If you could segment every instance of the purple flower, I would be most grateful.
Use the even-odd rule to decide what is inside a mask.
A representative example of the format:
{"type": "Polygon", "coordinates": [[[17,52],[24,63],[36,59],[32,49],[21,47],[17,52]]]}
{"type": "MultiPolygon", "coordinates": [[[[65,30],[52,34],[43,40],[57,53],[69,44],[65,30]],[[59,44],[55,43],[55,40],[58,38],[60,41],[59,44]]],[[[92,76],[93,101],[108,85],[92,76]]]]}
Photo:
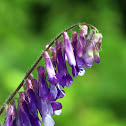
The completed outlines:
{"type": "Polygon", "coordinates": [[[16,117],[14,109],[14,106],[10,105],[9,104],[8,110],[7,117],[6,117],[4,126],[13,126],[14,124],[14,120],[15,122],[16,117]]]}
{"type": "Polygon", "coordinates": [[[27,92],[28,98],[28,102],[29,110],[30,114],[34,116],[34,118],[37,118],[38,116],[38,114],[36,102],[36,98],[35,94],[33,90],[33,86],[32,85],[31,80],[28,79],[26,82],[28,90],[27,92]]]}
{"type": "Polygon", "coordinates": [[[85,63],[83,56],[86,48],[86,43],[87,37],[88,27],[85,25],[80,27],[80,32],[78,41],[76,49],[76,60],[77,64],[76,68],[78,72],[79,77],[80,76],[83,76],[85,73],[84,65],[85,63]]]}
{"type": "MultiPolygon", "coordinates": [[[[55,71],[56,73],[56,66],[57,62],[56,55],[56,49],[55,48],[51,46],[49,49],[49,50],[52,54],[51,53],[52,57],[51,60],[55,71]]],[[[47,48],[49,45],[44,46],[47,48]]]]}
{"type": "Polygon", "coordinates": [[[17,126],[32,126],[32,124],[31,124],[28,110],[27,103],[25,103],[24,99],[25,101],[24,97],[25,98],[23,94],[24,93],[20,93],[20,96],[21,98],[18,102],[17,114],[16,121],[17,126]]]}
{"type": "Polygon", "coordinates": [[[76,50],[77,46],[78,40],[77,36],[78,38],[78,34],[75,30],[72,35],[72,41],[71,41],[73,48],[73,50],[75,58],[76,58],[77,52],[77,48],[76,50]]]}
{"type": "Polygon", "coordinates": [[[38,85],[39,87],[37,80],[36,79],[32,79],[31,81],[33,86],[33,89],[36,94],[38,94],[38,85]]]}
{"type": "Polygon", "coordinates": [[[42,105],[43,107],[42,111],[43,115],[42,117],[44,126],[54,126],[55,123],[52,117],[51,117],[53,114],[58,115],[60,115],[62,111],[62,109],[61,111],[62,107],[61,103],[57,102],[47,102],[49,103],[45,102],[42,101],[42,105]]]}
{"type": "Polygon", "coordinates": [[[63,97],[65,93],[63,90],[62,91],[58,83],[56,84],[54,84],[50,83],[50,88],[49,88],[47,83],[46,80],[45,70],[44,67],[39,66],[38,68],[38,72],[39,78],[38,77],[39,83],[39,87],[38,91],[39,89],[39,94],[38,94],[40,98],[42,98],[43,101],[54,101],[59,98],[63,98],[63,97]]]}
{"type": "MultiPolygon", "coordinates": [[[[22,108],[24,110],[23,115],[24,113],[24,111],[27,116],[28,117],[29,117],[30,122],[32,126],[41,126],[42,125],[40,119],[39,120],[38,115],[35,116],[30,110],[29,108],[31,107],[31,105],[29,106],[29,99],[27,99],[25,93],[24,92],[20,92],[20,96],[22,108]]],[[[32,107],[32,109],[33,109],[33,108],[32,107]]]]}
{"type": "Polygon", "coordinates": [[[60,74],[56,74],[54,68],[50,59],[50,57],[47,51],[44,52],[45,63],[48,75],[48,79],[50,83],[54,83],[54,84],[59,82],[62,77],[62,75],[60,74]]]}
{"type": "MultiPolygon", "coordinates": [[[[91,68],[94,62],[99,63],[100,61],[99,51],[101,47],[102,37],[102,36],[99,32],[98,34],[96,29],[89,29],[89,32],[87,26],[89,26],[94,27],[90,25],[85,26],[87,25],[80,26],[80,30],[79,37],[77,32],[73,32],[71,41],[68,35],[66,31],[67,31],[76,26],[78,25],[76,25],[71,27],[59,35],[55,40],[57,40],[56,43],[56,48],[51,45],[56,41],[54,41],[49,45],[45,45],[46,51],[41,56],[30,71],[30,73],[27,73],[26,78],[25,76],[26,82],[22,81],[22,82],[24,88],[24,92],[20,92],[19,94],[20,98],[18,100],[18,106],[16,109],[16,103],[14,102],[9,105],[7,114],[5,119],[4,126],[41,126],[42,124],[41,120],[39,119],[38,114],[40,114],[41,115],[44,126],[54,126],[55,124],[54,119],[53,121],[52,115],[60,115],[62,111],[62,104],[58,102],[57,103],[57,99],[63,98],[66,94],[64,90],[61,89],[65,87],[65,86],[69,87],[72,84],[73,80],[67,69],[66,60],[72,69],[72,74],[74,78],[78,75],[83,76],[85,72],[85,71],[84,67],[91,68]],[[38,74],[38,79],[34,79],[34,78],[31,72],[34,70],[43,56],[45,60],[46,72],[44,67],[40,66],[37,68],[38,74]],[[61,43],[58,39],[58,38],[63,35],[63,40],[61,43]],[[51,59],[49,53],[47,51],[51,52],[51,59]],[[51,47],[47,50],[48,46],[51,47]],[[46,73],[47,70],[47,75],[46,73]]],[[[9,98],[10,100],[13,96],[13,95],[9,98]]]]}
{"type": "Polygon", "coordinates": [[[80,59],[81,57],[82,59],[83,55],[85,48],[86,44],[86,40],[88,28],[85,24],[84,27],[83,25],[80,29],[79,39],[77,45],[77,55],[80,59]]]}
{"type": "Polygon", "coordinates": [[[54,126],[55,123],[52,117],[51,116],[51,115],[56,114],[61,114],[61,107],[57,108],[57,110],[53,110],[53,108],[51,104],[53,104],[54,103],[55,105],[55,100],[60,97],[61,97],[61,93],[58,92],[60,92],[57,86],[55,85],[57,84],[50,83],[50,87],[49,89],[46,81],[46,76],[44,67],[39,66],[37,70],[38,70],[39,79],[38,77],[39,83],[39,88],[38,86],[39,90],[38,88],[39,92],[39,104],[38,106],[40,114],[42,117],[43,122],[44,126],[54,126]],[[59,109],[59,113],[58,111],[59,109]]]}
{"type": "Polygon", "coordinates": [[[55,123],[52,117],[50,116],[52,115],[47,114],[47,115],[43,117],[43,122],[44,126],[54,126],[55,124],[55,123]]]}
{"type": "Polygon", "coordinates": [[[84,30],[80,30],[80,41],[78,43],[80,47],[84,49],[81,49],[81,52],[78,47],[77,52],[77,64],[78,68],[83,70],[83,66],[84,67],[90,68],[93,64],[94,60],[94,48],[93,39],[95,32],[95,30],[91,31],[93,30],[91,30],[88,36],[87,35],[87,26],[85,27],[80,28],[84,30]]]}
{"type": "Polygon", "coordinates": [[[100,61],[99,51],[101,46],[102,38],[102,34],[100,33],[96,33],[93,40],[94,42],[95,49],[94,50],[94,61],[97,63],[101,62],[100,61]]]}
{"type": "MultiPolygon", "coordinates": [[[[77,50],[77,45],[79,47],[79,45],[82,46],[82,44],[80,45],[80,43],[78,42],[77,34],[78,35],[77,32],[73,32],[73,34],[72,34],[72,46],[73,46],[73,51],[74,51],[75,59],[76,59],[76,70],[79,76],[83,76],[85,72],[83,63],[80,65],[79,62],[85,62],[83,61],[82,57],[79,58],[77,54],[77,52],[78,50],[77,50]]],[[[82,53],[84,50],[82,49],[82,53]]],[[[82,35],[84,35],[81,33],[82,35]]],[[[83,31],[83,30],[81,32],[83,31]]],[[[82,37],[81,37],[82,38],[82,37]]],[[[82,40],[82,39],[81,40],[82,40]]],[[[84,40],[84,39],[83,39],[84,40]]],[[[81,51],[80,51],[81,52],[81,51]]],[[[79,53],[79,52],[78,53],[79,53]]]]}
{"type": "Polygon", "coordinates": [[[58,102],[52,102],[51,105],[53,109],[54,114],[56,115],[60,115],[62,111],[62,104],[58,102]]]}
{"type": "Polygon", "coordinates": [[[55,123],[52,117],[50,117],[54,114],[61,114],[61,108],[62,107],[57,108],[57,110],[53,110],[53,108],[51,104],[53,104],[54,103],[55,105],[55,101],[57,98],[62,97],[64,96],[61,96],[61,92],[59,88],[55,85],[57,84],[54,84],[50,83],[50,88],[49,88],[47,83],[46,80],[46,75],[44,67],[39,66],[37,69],[38,71],[38,85],[39,83],[38,90],[40,92],[38,92],[37,103],[38,109],[42,118],[44,126],[54,126],[55,124],[55,123]],[[59,108],[60,110],[58,110],[59,108]]]}
{"type": "Polygon", "coordinates": [[[63,90],[61,90],[61,86],[58,84],[56,84],[56,85],[58,92],[56,99],[63,98],[65,95],[66,97],[66,92],[63,90]]]}
{"type": "Polygon", "coordinates": [[[98,63],[100,62],[99,51],[101,45],[102,39],[102,35],[100,33],[96,33],[95,30],[93,31],[91,31],[88,38],[86,42],[86,47],[83,57],[85,63],[84,66],[88,67],[86,68],[91,68],[93,64],[94,61],[98,63]]]}
{"type": "Polygon", "coordinates": [[[63,32],[64,43],[65,47],[65,51],[69,65],[72,67],[72,71],[73,77],[76,77],[77,76],[77,72],[75,66],[76,66],[76,62],[73,50],[71,43],[69,39],[69,37],[67,33],[68,32],[63,32]]]}
{"type": "Polygon", "coordinates": [[[92,42],[87,48],[87,49],[86,53],[84,53],[83,57],[84,59],[85,65],[88,69],[89,68],[93,65],[94,59],[94,46],[92,42]]]}
{"type": "Polygon", "coordinates": [[[60,41],[57,41],[56,44],[57,59],[57,65],[58,71],[61,75],[62,73],[62,78],[59,82],[59,83],[62,87],[67,86],[68,87],[72,84],[73,80],[69,73],[68,72],[65,61],[64,57],[63,56],[65,55],[61,54],[64,52],[62,52],[61,43],[60,41]]]}
{"type": "Polygon", "coordinates": [[[38,81],[39,79],[38,84],[39,82],[38,96],[44,100],[45,101],[49,101],[53,99],[53,98],[50,93],[50,88],[49,90],[48,85],[46,81],[46,75],[44,67],[39,66],[37,69],[38,71],[38,81]]]}

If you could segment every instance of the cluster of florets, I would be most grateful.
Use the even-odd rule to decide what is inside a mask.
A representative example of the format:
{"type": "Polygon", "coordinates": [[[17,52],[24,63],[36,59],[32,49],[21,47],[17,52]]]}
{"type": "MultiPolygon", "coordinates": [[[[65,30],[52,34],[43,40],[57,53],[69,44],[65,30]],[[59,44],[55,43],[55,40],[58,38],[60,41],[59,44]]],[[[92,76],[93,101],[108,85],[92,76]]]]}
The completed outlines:
{"type": "MultiPolygon", "coordinates": [[[[52,55],[51,59],[48,52],[46,51],[44,52],[44,56],[46,69],[40,65],[37,69],[38,73],[38,80],[36,79],[31,75],[29,77],[26,81],[26,87],[24,92],[20,92],[19,95],[20,97],[18,101],[18,108],[14,103],[10,105],[9,105],[7,114],[4,125],[7,126],[41,126],[43,122],[44,126],[54,126],[55,124],[54,119],[53,121],[52,115],[60,115],[62,111],[62,104],[58,102],[56,102],[57,99],[62,98],[66,95],[65,91],[60,88],[65,86],[69,87],[72,84],[73,80],[67,69],[66,61],[68,61],[68,63],[72,69],[72,74],[74,78],[78,75],[83,76],[85,72],[84,66],[85,67],[90,68],[93,64],[93,62],[99,63],[100,61],[99,52],[101,45],[102,39],[102,35],[95,30],[91,29],[92,30],[88,31],[88,27],[86,25],[80,26],[80,30],[79,37],[77,32],[73,32],[71,41],[66,31],[64,32],[63,33],[63,40],[61,43],[58,39],[56,42],[56,48],[52,47],[49,48],[49,52],[50,51],[52,55]],[[38,112],[42,118],[42,122],[38,116],[38,112]],[[48,83],[46,77],[46,73],[47,71],[48,77],[48,83]]],[[[48,46],[47,44],[46,47],[48,46]]]]}

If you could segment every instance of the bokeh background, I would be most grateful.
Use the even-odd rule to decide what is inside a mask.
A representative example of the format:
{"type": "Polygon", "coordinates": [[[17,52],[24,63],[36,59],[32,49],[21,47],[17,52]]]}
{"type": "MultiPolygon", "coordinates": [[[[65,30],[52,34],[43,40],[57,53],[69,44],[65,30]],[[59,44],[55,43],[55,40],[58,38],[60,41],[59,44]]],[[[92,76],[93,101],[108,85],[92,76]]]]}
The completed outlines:
{"type": "MultiPolygon", "coordinates": [[[[63,106],[62,113],[60,116],[53,116],[57,126],[126,126],[126,58],[126,0],[79,0],[75,1],[71,0],[0,0],[0,105],[1,107],[9,96],[16,88],[19,84],[25,75],[26,70],[29,70],[44,49],[44,45],[49,43],[61,32],[65,29],[72,25],[77,23],[84,22],[91,24],[97,27],[103,35],[102,51],[100,52],[101,60],[99,64],[94,63],[93,67],[90,69],[86,69],[86,74],[82,77],[78,77],[74,78],[73,84],[68,88],[64,88],[68,96],[60,100],[63,106]]],[[[0,121],[2,124],[4,117],[4,112],[0,117],[0,121]]]]}

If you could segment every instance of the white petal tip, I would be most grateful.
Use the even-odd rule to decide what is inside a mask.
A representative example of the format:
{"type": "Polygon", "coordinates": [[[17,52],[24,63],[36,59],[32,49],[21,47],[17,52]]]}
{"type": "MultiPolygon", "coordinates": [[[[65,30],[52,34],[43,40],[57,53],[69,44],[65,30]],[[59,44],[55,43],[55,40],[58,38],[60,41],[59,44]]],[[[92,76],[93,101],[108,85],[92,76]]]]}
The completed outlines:
{"type": "Polygon", "coordinates": [[[83,76],[85,73],[85,69],[83,67],[78,73],[79,76],[83,76]]]}
{"type": "Polygon", "coordinates": [[[51,117],[48,113],[46,117],[44,117],[43,122],[44,126],[54,126],[55,124],[55,123],[52,117],[51,117]]]}
{"type": "Polygon", "coordinates": [[[54,111],[54,114],[59,116],[62,112],[62,109],[54,111]]]}

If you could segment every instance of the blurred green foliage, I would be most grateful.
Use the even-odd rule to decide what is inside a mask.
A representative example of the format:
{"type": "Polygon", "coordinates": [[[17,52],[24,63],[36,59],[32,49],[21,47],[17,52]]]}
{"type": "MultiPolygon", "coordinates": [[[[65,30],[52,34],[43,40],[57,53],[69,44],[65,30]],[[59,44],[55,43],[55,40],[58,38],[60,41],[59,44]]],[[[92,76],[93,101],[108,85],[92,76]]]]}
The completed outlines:
{"type": "MultiPolygon", "coordinates": [[[[57,126],[126,126],[126,73],[125,75],[126,67],[126,22],[126,16],[125,14],[126,10],[125,6],[126,2],[122,0],[79,0],[75,1],[71,0],[62,0],[64,1],[56,0],[10,0],[1,0],[0,3],[0,105],[1,107],[9,96],[16,88],[22,80],[25,75],[26,70],[29,70],[33,64],[40,55],[44,48],[45,44],[49,44],[51,40],[57,36],[61,32],[65,29],[72,25],[77,23],[84,22],[91,24],[97,27],[103,35],[102,51],[100,52],[101,60],[99,64],[94,63],[93,67],[90,69],[86,69],[86,74],[82,77],[74,78],[74,84],[68,88],[65,88],[67,95],[64,99],[59,100],[63,105],[63,112],[59,117],[53,116],[55,120],[57,126]]],[[[0,117],[0,122],[3,122],[5,112],[0,117]]]]}

